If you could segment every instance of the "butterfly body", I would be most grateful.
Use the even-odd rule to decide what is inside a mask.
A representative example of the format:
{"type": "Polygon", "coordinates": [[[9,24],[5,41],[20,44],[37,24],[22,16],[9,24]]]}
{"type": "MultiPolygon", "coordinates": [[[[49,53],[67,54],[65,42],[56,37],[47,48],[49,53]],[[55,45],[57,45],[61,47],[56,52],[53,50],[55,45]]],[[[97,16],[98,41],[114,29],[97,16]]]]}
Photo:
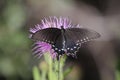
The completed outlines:
{"type": "Polygon", "coordinates": [[[82,28],[70,28],[64,29],[64,26],[61,26],[61,29],[55,28],[51,28],[53,27],[44,29],[38,31],[32,35],[32,39],[36,41],[40,41],[48,43],[51,45],[53,50],[59,55],[61,55],[67,53],[69,56],[69,54],[74,55],[75,55],[77,51],[78,51],[81,46],[81,44],[85,43],[86,42],[90,41],[99,37],[100,37],[100,34],[92,30],[90,30],[82,28]]]}

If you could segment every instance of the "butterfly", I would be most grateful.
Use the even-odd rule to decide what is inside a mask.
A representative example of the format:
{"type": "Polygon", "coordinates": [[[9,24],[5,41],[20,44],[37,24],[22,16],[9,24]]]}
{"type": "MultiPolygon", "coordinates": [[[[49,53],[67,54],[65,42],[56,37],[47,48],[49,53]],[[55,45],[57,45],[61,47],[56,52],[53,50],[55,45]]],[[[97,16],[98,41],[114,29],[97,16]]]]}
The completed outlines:
{"type": "Polygon", "coordinates": [[[75,27],[67,28],[65,30],[64,26],[61,26],[61,30],[60,28],[51,27],[39,30],[34,33],[33,33],[31,38],[36,41],[40,41],[45,42],[51,45],[55,52],[59,54],[57,55],[61,55],[66,53],[69,54],[73,54],[73,55],[77,53],[80,48],[82,44],[92,40],[100,37],[100,34],[97,32],[93,30],[82,28],[73,28],[75,27]]]}

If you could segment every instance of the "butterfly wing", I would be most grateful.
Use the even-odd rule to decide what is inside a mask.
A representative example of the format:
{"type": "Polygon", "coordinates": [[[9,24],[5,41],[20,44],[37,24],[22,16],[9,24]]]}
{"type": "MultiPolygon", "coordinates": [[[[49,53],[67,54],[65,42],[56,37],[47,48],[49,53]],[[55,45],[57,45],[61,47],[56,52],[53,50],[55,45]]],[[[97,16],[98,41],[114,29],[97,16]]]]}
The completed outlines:
{"type": "Polygon", "coordinates": [[[66,30],[70,35],[71,33],[72,39],[76,42],[77,41],[81,43],[84,43],[92,40],[100,37],[100,34],[97,32],[93,30],[82,28],[70,28],[66,30]]]}
{"type": "Polygon", "coordinates": [[[56,39],[61,33],[60,29],[56,28],[45,28],[47,29],[40,30],[35,33],[32,35],[32,39],[36,41],[41,41],[49,43],[54,43],[56,39]]]}
{"type": "Polygon", "coordinates": [[[33,33],[32,39],[36,41],[42,41],[47,43],[51,43],[52,49],[54,49],[57,54],[58,52],[58,55],[60,55],[64,54],[64,50],[62,49],[63,47],[63,43],[62,45],[63,41],[63,36],[60,29],[56,28],[49,28],[45,29],[38,31],[34,34],[33,33]]]}
{"type": "Polygon", "coordinates": [[[81,46],[81,44],[92,40],[97,38],[100,37],[100,34],[92,30],[81,28],[69,28],[65,30],[65,34],[64,34],[66,42],[67,55],[68,54],[75,56],[76,52],[78,51],[81,46]]]}

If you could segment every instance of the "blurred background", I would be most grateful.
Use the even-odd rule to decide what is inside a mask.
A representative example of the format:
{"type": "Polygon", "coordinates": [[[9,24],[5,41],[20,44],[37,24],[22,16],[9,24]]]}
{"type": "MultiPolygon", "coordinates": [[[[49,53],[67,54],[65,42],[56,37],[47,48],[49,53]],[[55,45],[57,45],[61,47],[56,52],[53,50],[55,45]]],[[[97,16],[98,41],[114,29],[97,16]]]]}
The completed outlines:
{"type": "Polygon", "coordinates": [[[74,68],[66,78],[66,80],[120,80],[120,27],[120,1],[118,0],[0,0],[0,80],[33,80],[32,71],[32,65],[34,62],[31,57],[31,47],[33,42],[28,38],[29,31],[28,33],[28,31],[30,27],[34,27],[34,25],[40,23],[40,20],[45,17],[52,16],[65,16],[70,18],[75,24],[78,23],[83,27],[92,29],[100,33],[102,37],[94,42],[91,42],[82,47],[78,53],[78,58],[76,59],[69,57],[68,57],[66,65],[68,63],[74,64],[74,68]]]}

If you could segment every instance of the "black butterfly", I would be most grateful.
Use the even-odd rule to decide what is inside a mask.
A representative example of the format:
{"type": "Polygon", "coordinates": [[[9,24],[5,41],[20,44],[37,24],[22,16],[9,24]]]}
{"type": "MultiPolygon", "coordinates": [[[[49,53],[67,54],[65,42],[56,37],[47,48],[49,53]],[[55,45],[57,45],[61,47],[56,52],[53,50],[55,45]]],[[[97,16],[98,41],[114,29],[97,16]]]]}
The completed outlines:
{"type": "Polygon", "coordinates": [[[81,28],[70,28],[64,29],[62,25],[61,28],[62,29],[54,28],[48,28],[40,30],[33,34],[31,38],[36,41],[41,41],[51,44],[53,49],[59,54],[57,55],[61,55],[65,53],[72,54],[74,55],[78,51],[81,46],[81,44],[92,40],[97,38],[100,37],[100,34],[95,31],[87,29],[81,28]]]}

